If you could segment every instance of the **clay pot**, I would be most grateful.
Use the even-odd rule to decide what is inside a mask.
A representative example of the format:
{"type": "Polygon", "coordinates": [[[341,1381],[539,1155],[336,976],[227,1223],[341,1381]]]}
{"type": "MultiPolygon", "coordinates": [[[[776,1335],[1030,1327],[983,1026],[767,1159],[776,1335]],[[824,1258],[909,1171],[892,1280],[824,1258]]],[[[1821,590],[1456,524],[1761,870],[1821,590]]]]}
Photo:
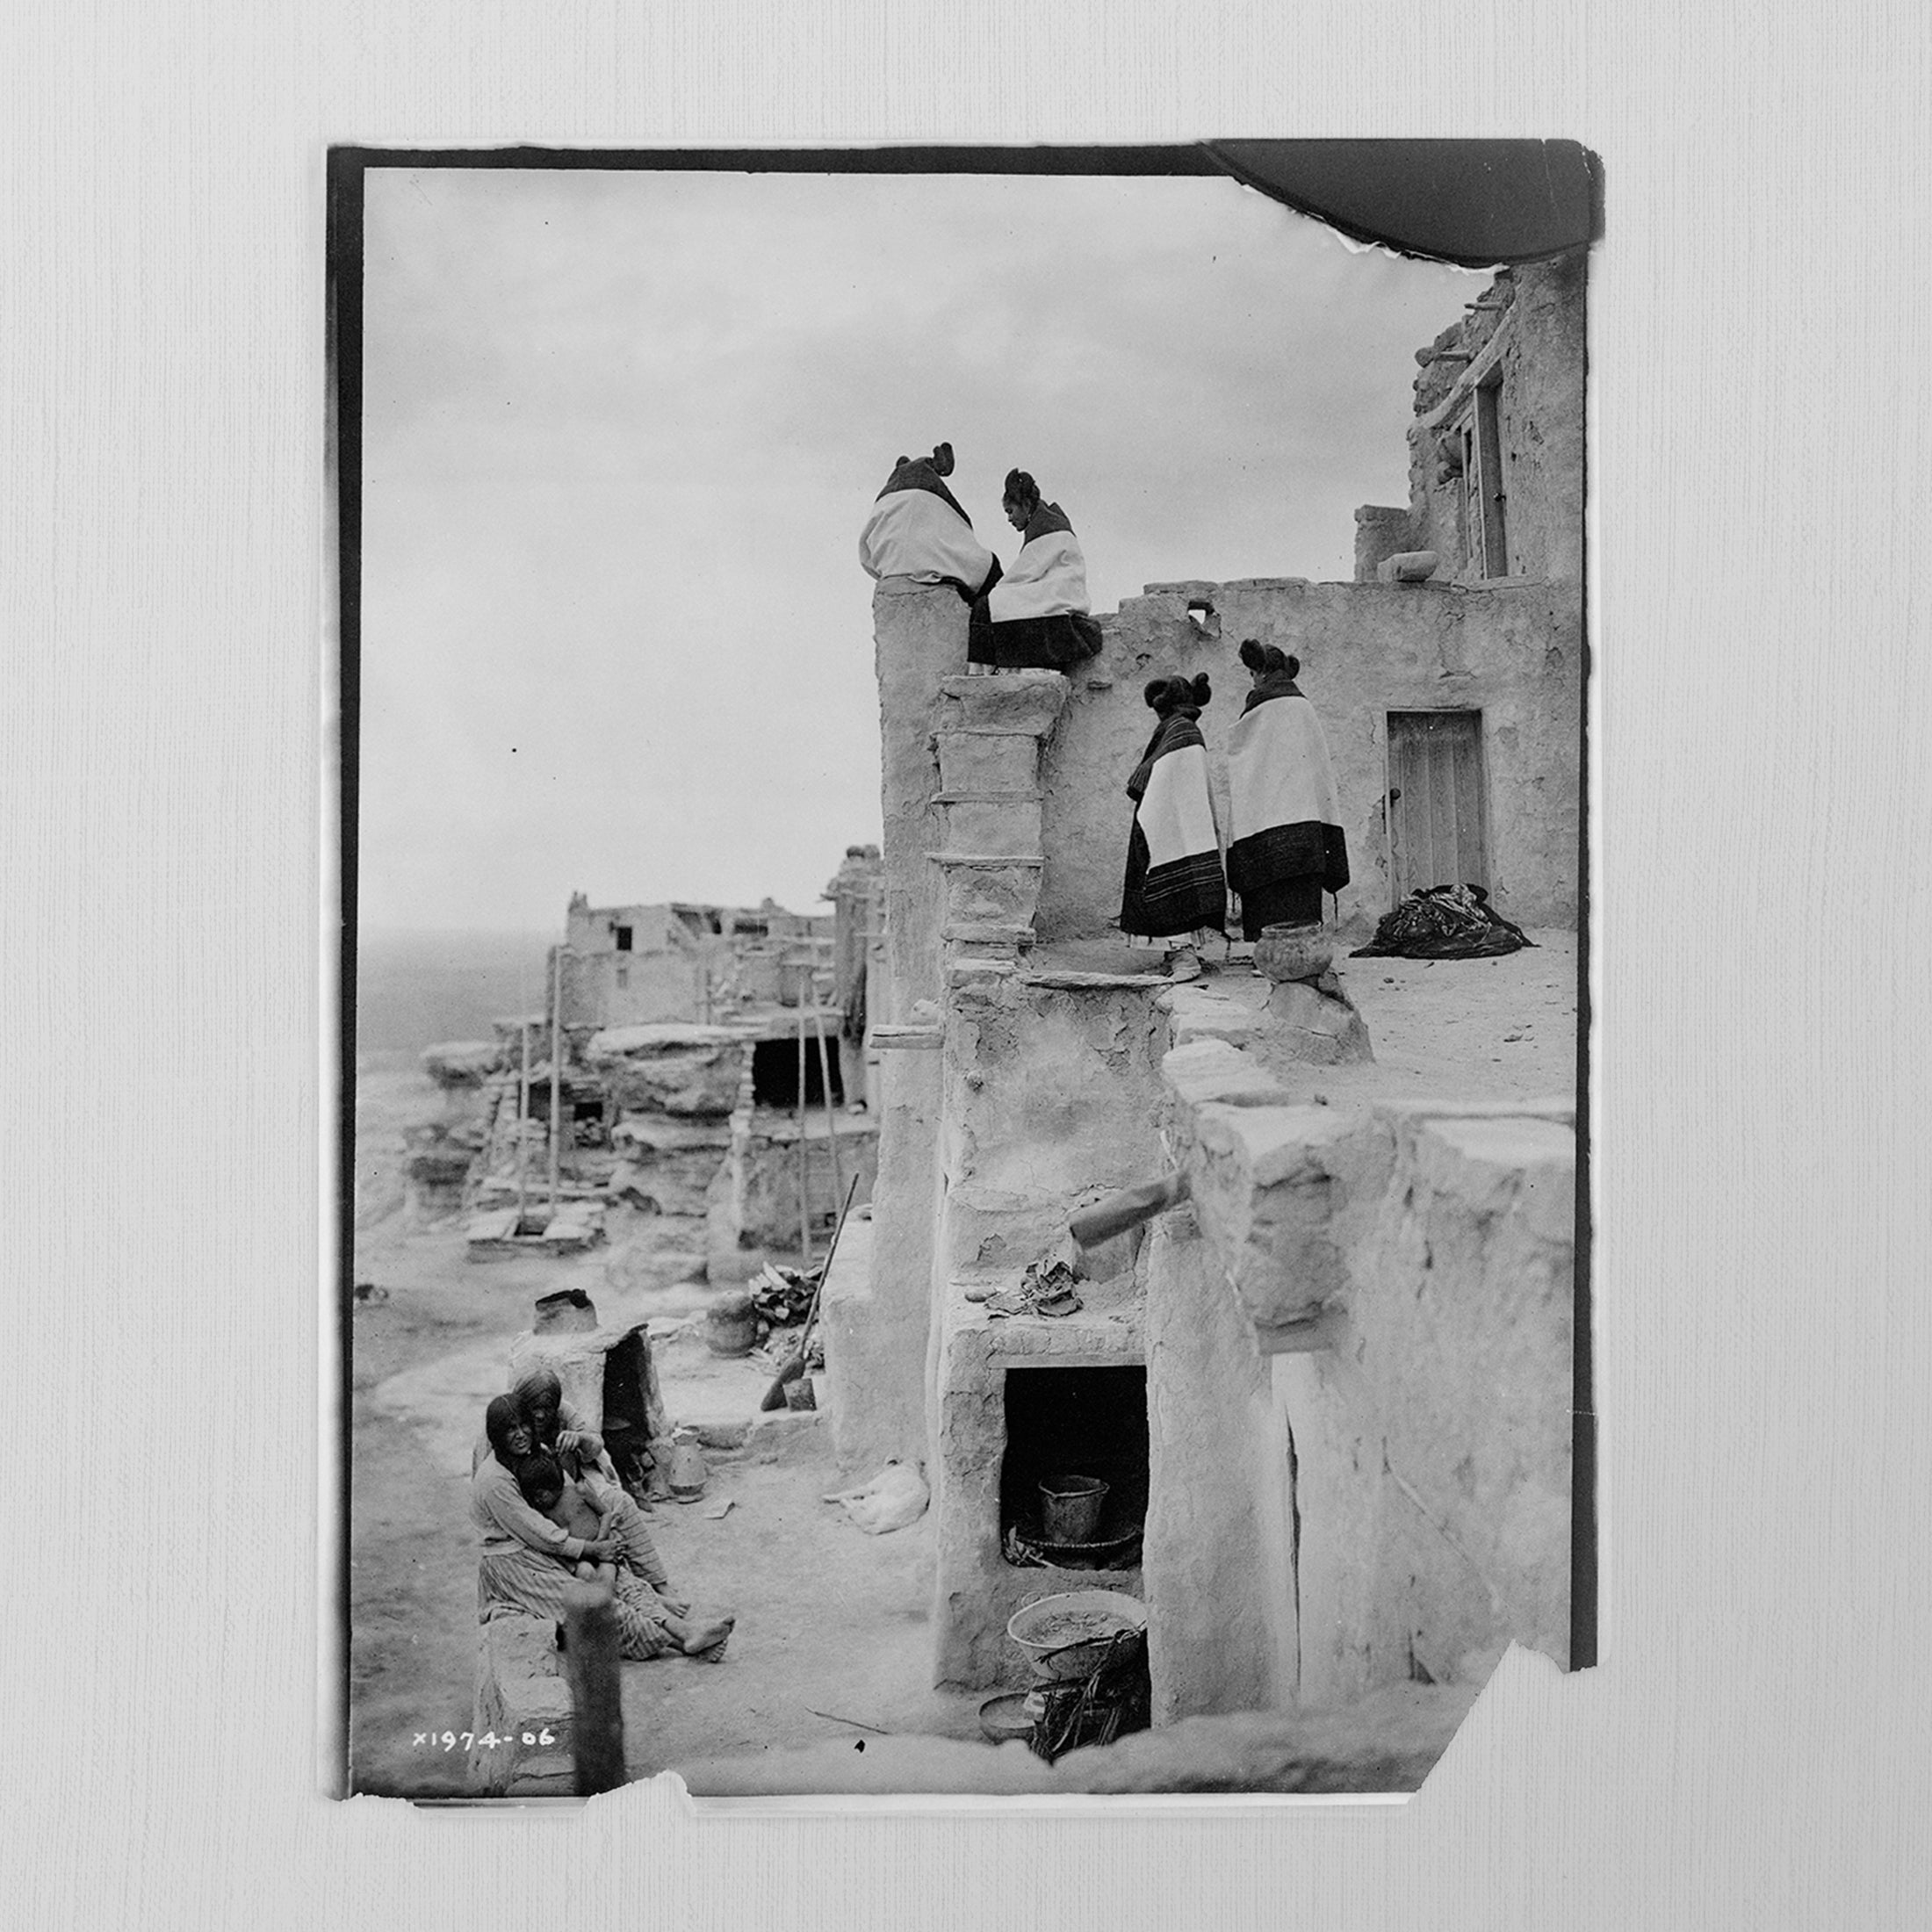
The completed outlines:
{"type": "Polygon", "coordinates": [[[708,1309],[703,1333],[706,1344],[714,1353],[727,1357],[746,1355],[756,1344],[758,1318],[754,1305],[749,1294],[732,1294],[723,1297],[708,1309]]]}
{"type": "Polygon", "coordinates": [[[1256,944],[1254,957],[1257,970],[1276,983],[1315,979],[1328,970],[1334,958],[1335,944],[1333,934],[1319,924],[1298,926],[1272,926],[1265,928],[1256,944]]]}

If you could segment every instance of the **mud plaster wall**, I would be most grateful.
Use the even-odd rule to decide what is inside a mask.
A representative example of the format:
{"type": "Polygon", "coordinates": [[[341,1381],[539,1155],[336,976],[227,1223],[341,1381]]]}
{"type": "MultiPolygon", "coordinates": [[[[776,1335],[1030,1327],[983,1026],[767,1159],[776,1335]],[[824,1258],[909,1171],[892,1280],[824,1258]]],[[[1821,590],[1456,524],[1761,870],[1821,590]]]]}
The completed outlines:
{"type": "Polygon", "coordinates": [[[941,811],[931,801],[941,787],[934,727],[934,709],[942,679],[965,669],[968,608],[953,589],[919,586],[903,577],[882,580],[874,593],[876,668],[881,693],[883,861],[888,967],[886,998],[874,1021],[904,1023],[915,1002],[939,998],[943,881],[927,855],[943,847],[941,811]]]}
{"type": "Polygon", "coordinates": [[[1148,1382],[1150,1497],[1143,1545],[1144,1597],[1150,1610],[1150,1657],[1156,1724],[1196,1715],[1281,1707],[1294,1698],[1297,1640],[1292,1557],[1294,1530],[1287,1434],[1268,1368],[1188,1209],[1161,1216],[1150,1236],[1144,1322],[1148,1382]]]}
{"type": "MultiPolygon", "coordinates": [[[[728,1160],[732,1205],[740,1244],[796,1252],[800,1229],[797,1136],[789,1124],[780,1132],[761,1131],[755,1120],[749,1131],[733,1139],[728,1160]]],[[[826,1215],[835,1214],[856,1171],[858,1181],[854,1207],[870,1202],[876,1182],[877,1135],[869,1123],[862,1126],[849,1120],[840,1124],[836,1176],[831,1145],[822,1134],[805,1136],[805,1197],[813,1218],[815,1258],[823,1259],[825,1238],[819,1229],[826,1215]]]]}
{"type": "Polygon", "coordinates": [[[1045,869],[1036,928],[1043,942],[1099,935],[1117,915],[1133,808],[1123,789],[1155,724],[1142,692],[1153,676],[1208,671],[1215,693],[1201,717],[1223,828],[1227,822],[1225,747],[1251,681],[1236,653],[1244,637],[1279,645],[1303,660],[1300,685],[1323,718],[1344,812],[1352,881],[1339,900],[1340,920],[1366,928],[1391,905],[1384,809],[1388,711],[1440,709],[1481,710],[1492,900],[1505,915],[1526,926],[1575,924],[1580,781],[1581,603],[1574,587],[1530,583],[1467,591],[1438,585],[1322,584],[1287,579],[1164,587],[1105,618],[1104,653],[1080,668],[1043,757],[1045,869]],[[1210,596],[1222,623],[1219,638],[1204,638],[1186,616],[1189,595],[1210,596]]]}
{"type": "Polygon", "coordinates": [[[956,976],[947,1005],[943,1266],[951,1277],[1024,1266],[1062,1233],[1070,1207],[1082,1193],[1143,1180],[1160,1166],[1161,1152],[1154,1121],[1161,1097],[1157,1066],[1167,1041],[1166,1024],[1147,989],[1065,989],[1030,983],[1020,973],[990,970],[956,976]]]}
{"type": "MultiPolygon", "coordinates": [[[[1438,346],[1466,348],[1480,357],[1494,336],[1501,336],[1498,426],[1503,455],[1509,573],[1577,585],[1583,574],[1586,342],[1585,260],[1580,256],[1521,267],[1489,292],[1514,286],[1507,310],[1474,314],[1436,339],[1438,346]]],[[[1439,435],[1460,419],[1466,407],[1468,363],[1444,359],[1426,366],[1417,379],[1417,419],[1410,431],[1410,523],[1407,548],[1437,551],[1440,576],[1471,579],[1460,476],[1440,479],[1439,435]]]]}
{"type": "MultiPolygon", "coordinates": [[[[1334,1346],[1268,1359],[1276,1424],[1257,1424],[1239,1393],[1248,1383],[1224,1360],[1204,1380],[1208,1339],[1193,1341],[1204,1360],[1150,1363],[1150,1445],[1157,1470],[1177,1456],[1226,1469],[1241,1492],[1222,1506],[1272,1521],[1284,1468],[1291,1482],[1292,1563],[1277,1571],[1256,1562],[1237,1576],[1193,1548],[1194,1527],[1183,1515],[1150,1519],[1146,1561],[1150,1585],[1185,1628],[1191,1590],[1199,1617],[1227,1615],[1216,1595],[1238,1585],[1263,1591],[1259,1614],[1296,1632],[1298,1699],[1311,1705],[1345,1701],[1395,1681],[1481,1681],[1510,1639],[1568,1662],[1575,1135],[1558,1119],[1492,1112],[1453,1118],[1378,1115],[1348,1162],[1358,1185],[1337,1203],[1333,1231],[1344,1257],[1346,1323],[1334,1346]],[[1274,1462],[1276,1442],[1292,1446],[1292,1461],[1274,1462]]],[[[1149,1331],[1159,1347],[1175,1337],[1172,1321],[1157,1312],[1183,1276],[1186,1258],[1170,1242],[1169,1287],[1150,1275],[1149,1331]]],[[[1174,1694],[1215,1695],[1209,1665],[1171,1666],[1174,1694]]],[[[1231,1304],[1230,1291],[1208,1271],[1202,1287],[1231,1304]]]]}

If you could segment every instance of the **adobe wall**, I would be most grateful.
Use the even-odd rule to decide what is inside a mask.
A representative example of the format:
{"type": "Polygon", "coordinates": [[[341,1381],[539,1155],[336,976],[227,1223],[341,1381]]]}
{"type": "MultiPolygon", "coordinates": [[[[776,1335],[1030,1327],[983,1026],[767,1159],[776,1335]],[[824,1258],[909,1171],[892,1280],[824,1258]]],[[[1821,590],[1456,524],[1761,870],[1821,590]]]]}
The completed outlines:
{"type": "Polygon", "coordinates": [[[968,608],[954,592],[891,577],[876,586],[873,601],[876,664],[881,705],[883,839],[878,869],[885,931],[867,982],[869,1094],[877,1128],[873,1203],[862,1281],[842,1268],[825,1323],[827,1381],[841,1467],[869,1474],[891,1456],[926,1462],[931,1455],[929,1390],[936,1375],[938,1330],[934,1320],[942,1035],[939,1019],[945,885],[929,855],[944,844],[939,755],[933,724],[943,680],[965,667],[968,608]]]}
{"type": "Polygon", "coordinates": [[[1156,1705],[1169,1716],[1215,1711],[1265,1680],[1301,1703],[1346,1703],[1385,1683],[1481,1682],[1511,1640],[1568,1662],[1575,1140],[1570,1104],[1388,1101],[1353,1109],[1300,1104],[1226,1039],[1193,1038],[1188,1007],[1212,1002],[1186,987],[1170,996],[1178,1046],[1163,1069],[1171,1099],[1164,1119],[1193,1202],[1156,1225],[1148,1291],[1150,1426],[1158,1491],[1197,1471],[1215,1471],[1221,1492],[1183,1507],[1163,1495],[1150,1517],[1144,1562],[1156,1632],[1229,1627],[1232,1653],[1156,1636],[1156,1705]],[[1268,1679],[1271,1644],[1294,1650],[1268,1679]],[[1285,1514],[1286,1541],[1268,1539],[1285,1514]]]}
{"type": "Polygon", "coordinates": [[[1160,1095],[1158,1066],[1168,1034],[1152,1001],[1166,983],[1032,971],[999,963],[954,966],[946,1011],[944,1131],[941,1150],[945,1222],[940,1258],[944,1281],[1027,1265],[1063,1233],[1067,1215],[1080,1198],[1143,1179],[1162,1158],[1155,1122],[1160,1095]]]}
{"type": "Polygon", "coordinates": [[[1578,585],[1582,581],[1585,505],[1586,257],[1581,255],[1519,267],[1498,278],[1480,299],[1506,306],[1475,309],[1418,354],[1429,357],[1416,382],[1417,419],[1410,429],[1410,526],[1406,548],[1437,551],[1444,577],[1471,580],[1460,477],[1443,474],[1440,435],[1466,408],[1468,388],[1495,370],[1501,372],[1498,421],[1506,501],[1510,575],[1578,585]]]}
{"type": "Polygon", "coordinates": [[[1099,935],[1117,915],[1133,807],[1123,789],[1156,723],[1141,694],[1150,677],[1208,672],[1215,694],[1200,718],[1226,825],[1225,749],[1251,679],[1236,656],[1243,638],[1276,645],[1302,660],[1300,685],[1323,720],[1344,817],[1352,883],[1340,897],[1340,919],[1366,931],[1392,904],[1384,811],[1388,711],[1478,708],[1482,713],[1493,904],[1523,926],[1572,926],[1576,920],[1582,637],[1580,603],[1573,588],[1518,583],[1470,591],[1436,584],[1317,584],[1293,578],[1156,586],[1103,619],[1104,652],[1078,669],[1043,760],[1043,879],[1036,925],[1042,943],[1099,935]],[[1205,637],[1186,616],[1188,599],[1206,595],[1220,617],[1219,637],[1205,637]]]}
{"type": "Polygon", "coordinates": [[[1143,1560],[1155,1724],[1200,1714],[1280,1708],[1295,1700],[1297,1687],[1297,1608],[1292,1585],[1295,1525],[1288,1435],[1268,1367],[1188,1208],[1161,1217],[1149,1239],[1145,1314],[1150,1490],[1143,1560]]]}

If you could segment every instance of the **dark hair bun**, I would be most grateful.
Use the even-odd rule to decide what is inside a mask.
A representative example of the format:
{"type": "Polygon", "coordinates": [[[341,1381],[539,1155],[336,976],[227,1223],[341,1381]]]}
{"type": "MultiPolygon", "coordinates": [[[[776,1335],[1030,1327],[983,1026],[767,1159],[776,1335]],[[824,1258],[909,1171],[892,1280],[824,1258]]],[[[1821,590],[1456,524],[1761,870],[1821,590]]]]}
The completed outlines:
{"type": "Polygon", "coordinates": [[[1038,503],[1041,500],[1039,488],[1034,478],[1027,472],[1016,468],[1008,472],[1004,483],[1003,499],[1025,503],[1038,503]]]}
{"type": "Polygon", "coordinates": [[[1242,641],[1238,654],[1241,663],[1253,672],[1258,672],[1264,669],[1266,660],[1266,654],[1258,640],[1251,638],[1242,641]]]}
{"type": "Polygon", "coordinates": [[[1144,699],[1149,707],[1163,714],[1183,706],[1200,707],[1208,703],[1212,694],[1208,674],[1202,672],[1191,680],[1177,675],[1154,679],[1144,688],[1144,699]]]}
{"type": "Polygon", "coordinates": [[[1300,674],[1301,663],[1298,658],[1291,654],[1284,654],[1282,660],[1282,667],[1287,675],[1292,679],[1300,674]]]}

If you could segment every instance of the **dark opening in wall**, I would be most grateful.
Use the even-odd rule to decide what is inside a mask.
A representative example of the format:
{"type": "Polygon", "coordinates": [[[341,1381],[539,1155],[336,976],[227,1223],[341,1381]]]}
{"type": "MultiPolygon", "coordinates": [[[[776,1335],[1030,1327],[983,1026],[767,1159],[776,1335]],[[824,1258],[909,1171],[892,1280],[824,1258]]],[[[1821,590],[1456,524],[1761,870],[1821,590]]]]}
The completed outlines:
{"type": "Polygon", "coordinates": [[[632,950],[633,928],[626,925],[619,925],[615,927],[616,951],[629,952],[632,950]]]}
{"type": "MultiPolygon", "coordinates": [[[[795,1108],[798,1100],[797,1049],[796,1039],[757,1042],[753,1051],[753,1101],[759,1106],[795,1108]]],[[[818,1062],[817,1039],[808,1040],[804,1099],[809,1107],[822,1104],[823,1080],[818,1062]]],[[[832,1096],[834,1106],[842,1106],[845,1098],[837,1046],[828,1039],[827,1045],[832,1073],[832,1096]]]]}
{"type": "Polygon", "coordinates": [[[603,1378],[603,1439],[624,1488],[641,1501],[648,1493],[648,1476],[652,1460],[648,1445],[653,1433],[652,1410],[656,1395],[655,1378],[647,1341],[642,1332],[633,1330],[605,1353],[603,1378]]]}
{"type": "Polygon", "coordinates": [[[1138,1563],[1149,1489],[1146,1369],[1138,1365],[1105,1367],[1043,1367],[1010,1370],[1006,1378],[1006,1438],[1000,1480],[1000,1545],[1011,1561],[1017,1548],[1065,1568],[1129,1568],[1138,1563]],[[1073,1539],[1055,1535],[1043,1510],[1041,1483],[1049,1479],[1077,1476],[1098,1479],[1108,1487],[1091,1533],[1073,1539]]]}

